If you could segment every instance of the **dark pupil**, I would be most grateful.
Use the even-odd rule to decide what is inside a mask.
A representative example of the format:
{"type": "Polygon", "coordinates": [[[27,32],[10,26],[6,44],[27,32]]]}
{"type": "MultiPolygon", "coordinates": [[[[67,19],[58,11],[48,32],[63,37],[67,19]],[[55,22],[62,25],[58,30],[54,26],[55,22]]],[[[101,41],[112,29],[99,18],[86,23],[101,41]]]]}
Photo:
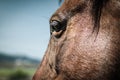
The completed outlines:
{"type": "Polygon", "coordinates": [[[52,33],[54,31],[59,32],[61,30],[61,26],[62,27],[60,22],[58,21],[52,21],[50,24],[51,29],[52,33]]]}

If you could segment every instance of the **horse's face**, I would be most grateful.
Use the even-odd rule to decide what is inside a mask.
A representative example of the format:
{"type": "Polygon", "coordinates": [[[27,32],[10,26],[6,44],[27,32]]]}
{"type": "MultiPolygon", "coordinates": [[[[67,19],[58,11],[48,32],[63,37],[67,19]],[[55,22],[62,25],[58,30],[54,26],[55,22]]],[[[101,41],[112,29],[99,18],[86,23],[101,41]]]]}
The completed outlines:
{"type": "Polygon", "coordinates": [[[56,11],[53,15],[50,20],[50,30],[51,36],[49,44],[46,52],[41,64],[36,73],[34,76],[33,80],[119,80],[120,62],[120,13],[120,0],[113,0],[115,1],[109,0],[65,0],[61,7],[56,11]]]}

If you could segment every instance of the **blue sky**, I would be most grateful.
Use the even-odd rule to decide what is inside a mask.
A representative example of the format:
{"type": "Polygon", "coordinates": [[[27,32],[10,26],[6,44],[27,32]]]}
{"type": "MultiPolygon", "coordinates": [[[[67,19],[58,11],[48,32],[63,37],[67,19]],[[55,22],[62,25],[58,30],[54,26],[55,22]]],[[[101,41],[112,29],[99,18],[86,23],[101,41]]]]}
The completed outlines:
{"type": "Polygon", "coordinates": [[[18,55],[23,55],[38,59],[42,58],[47,47],[49,40],[50,33],[49,30],[49,19],[50,17],[55,11],[59,6],[58,4],[58,0],[0,0],[0,52],[4,52],[9,54],[18,55]]]}

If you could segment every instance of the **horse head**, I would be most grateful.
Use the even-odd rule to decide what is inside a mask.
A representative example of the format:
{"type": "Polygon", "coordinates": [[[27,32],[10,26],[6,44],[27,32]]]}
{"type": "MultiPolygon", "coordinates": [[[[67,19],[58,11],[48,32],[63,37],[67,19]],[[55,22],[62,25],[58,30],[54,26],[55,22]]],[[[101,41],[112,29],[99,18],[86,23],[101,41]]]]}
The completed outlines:
{"type": "Polygon", "coordinates": [[[50,19],[50,32],[51,34],[49,43],[43,59],[40,65],[33,78],[33,80],[120,80],[120,0],[69,0],[64,0],[64,2],[58,10],[54,13],[50,19]]]}

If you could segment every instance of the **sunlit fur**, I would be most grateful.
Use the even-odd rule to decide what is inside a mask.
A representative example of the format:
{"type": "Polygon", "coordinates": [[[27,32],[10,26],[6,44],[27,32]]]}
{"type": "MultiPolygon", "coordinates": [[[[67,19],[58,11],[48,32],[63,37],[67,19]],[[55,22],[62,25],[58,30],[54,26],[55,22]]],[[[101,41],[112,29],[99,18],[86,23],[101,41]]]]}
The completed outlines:
{"type": "Polygon", "coordinates": [[[65,0],[61,7],[54,13],[50,20],[50,22],[53,20],[61,21],[60,22],[66,24],[65,29],[62,34],[59,38],[55,37],[52,33],[51,35],[47,50],[46,51],[43,59],[33,78],[33,80],[120,80],[120,0],[65,0]]]}

